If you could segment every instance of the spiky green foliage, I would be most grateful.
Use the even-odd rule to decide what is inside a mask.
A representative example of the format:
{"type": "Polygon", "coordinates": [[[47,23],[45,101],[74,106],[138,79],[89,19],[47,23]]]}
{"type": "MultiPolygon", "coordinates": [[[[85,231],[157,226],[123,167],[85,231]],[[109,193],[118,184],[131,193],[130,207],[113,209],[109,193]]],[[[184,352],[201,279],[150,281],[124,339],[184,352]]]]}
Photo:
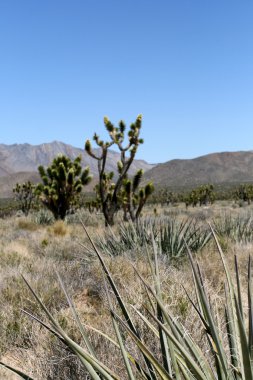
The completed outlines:
{"type": "Polygon", "coordinates": [[[17,183],[15,187],[13,189],[14,196],[16,201],[18,202],[19,206],[22,211],[26,216],[28,215],[36,196],[35,193],[35,185],[33,184],[29,181],[26,182],[22,184],[18,183],[17,183]]]}
{"type": "MultiPolygon", "coordinates": [[[[134,268],[147,296],[147,301],[143,307],[129,309],[125,303],[102,256],[87,233],[90,242],[101,264],[106,280],[105,287],[109,305],[112,322],[115,330],[115,339],[108,337],[118,350],[118,354],[122,356],[125,367],[125,378],[132,380],[140,379],[147,380],[253,380],[253,328],[251,259],[248,264],[248,276],[246,286],[248,290],[248,305],[243,311],[241,283],[237,262],[235,258],[235,282],[227,266],[225,258],[214,232],[212,231],[224,271],[225,276],[224,293],[224,310],[217,311],[214,315],[211,299],[206,291],[200,269],[193,258],[190,250],[187,246],[189,259],[192,270],[193,280],[196,296],[194,301],[187,293],[189,301],[193,306],[203,326],[203,337],[209,345],[209,349],[202,349],[199,345],[186,331],[182,323],[170,313],[164,304],[162,286],[159,274],[157,246],[153,240],[153,257],[147,251],[147,259],[149,263],[154,283],[147,283],[134,268]],[[140,333],[144,328],[149,331],[160,350],[160,355],[156,356],[140,333]],[[139,350],[139,354],[130,351],[130,347],[125,345],[126,335],[130,338],[139,350]],[[136,328],[132,318],[132,313],[136,313],[143,325],[143,329],[136,328]],[[222,330],[219,322],[222,317],[226,322],[226,330],[222,330]],[[114,297],[118,307],[113,306],[112,297],[114,297]]],[[[43,310],[48,319],[48,324],[27,312],[25,313],[33,318],[68,347],[71,352],[77,356],[90,375],[93,380],[111,380],[122,379],[122,375],[118,375],[97,358],[96,350],[89,340],[86,330],[82,324],[72,301],[60,277],[60,284],[64,292],[74,319],[81,332],[84,344],[80,345],[73,341],[62,328],[27,282],[26,282],[36,300],[43,310]]]]}
{"type": "Polygon", "coordinates": [[[42,202],[53,214],[56,219],[64,219],[68,210],[69,210],[74,203],[77,196],[82,190],[83,186],[88,184],[90,182],[91,178],[88,167],[82,171],[81,162],[81,156],[79,156],[72,161],[71,159],[64,155],[60,155],[55,158],[50,166],[46,169],[40,165],[38,169],[43,182],[37,186],[36,191],[42,202]]]}
{"type": "Polygon", "coordinates": [[[253,185],[251,184],[243,184],[239,186],[237,190],[236,188],[235,195],[235,199],[240,200],[249,204],[252,202],[253,198],[253,185]]]}
{"type": "Polygon", "coordinates": [[[119,196],[119,200],[124,212],[124,221],[128,220],[128,214],[133,222],[137,220],[140,216],[142,210],[147,200],[154,190],[154,186],[151,182],[145,185],[145,187],[138,189],[143,175],[143,169],[138,170],[132,180],[127,178],[123,181],[123,185],[119,196]]]}
{"type": "Polygon", "coordinates": [[[213,185],[209,184],[205,184],[207,185],[202,185],[194,189],[189,193],[184,196],[184,201],[187,207],[191,204],[194,208],[198,203],[201,207],[202,205],[206,206],[207,204],[211,204],[214,202],[215,198],[214,189],[213,185]]]}
{"type": "Polygon", "coordinates": [[[154,203],[156,204],[160,203],[162,205],[160,206],[168,205],[172,205],[176,203],[184,200],[182,194],[174,192],[165,187],[166,188],[162,188],[155,190],[150,199],[150,203],[154,203]]]}
{"type": "Polygon", "coordinates": [[[139,145],[143,143],[143,139],[140,138],[140,132],[142,124],[142,117],[140,114],[134,123],[132,123],[127,134],[127,141],[125,146],[123,146],[126,133],[126,125],[122,120],[116,128],[106,116],[104,120],[105,127],[110,137],[110,141],[103,141],[95,132],[93,139],[100,149],[100,154],[95,154],[92,150],[91,142],[88,139],[85,144],[85,150],[89,155],[98,161],[98,166],[99,182],[96,190],[98,199],[101,204],[101,208],[105,218],[105,225],[114,225],[114,217],[119,208],[124,204],[125,215],[129,213],[132,219],[138,217],[148,197],[151,193],[153,189],[152,185],[148,184],[144,190],[138,196],[138,206],[139,210],[134,214],[132,211],[135,206],[134,202],[137,202],[137,195],[135,193],[139,184],[137,178],[143,174],[137,173],[132,183],[130,183],[127,174],[136,154],[139,145]],[[108,151],[113,145],[117,146],[121,154],[120,160],[117,164],[118,170],[118,176],[114,184],[111,173],[106,173],[105,169],[108,151]]]}
{"type": "Polygon", "coordinates": [[[253,220],[251,215],[239,216],[234,216],[230,213],[223,213],[218,217],[213,220],[213,223],[216,234],[221,238],[229,239],[235,243],[241,243],[245,244],[253,242],[253,220]]]}
{"type": "Polygon", "coordinates": [[[136,223],[129,222],[125,223],[121,222],[118,226],[117,233],[111,230],[106,231],[102,236],[98,236],[96,241],[98,246],[105,252],[113,256],[119,255],[129,250],[136,251],[140,251],[146,246],[152,246],[152,239],[153,237],[160,249],[161,253],[172,259],[180,258],[186,254],[186,243],[193,252],[198,252],[204,248],[209,242],[211,238],[211,233],[209,229],[204,227],[196,221],[192,219],[186,219],[180,220],[174,217],[173,218],[169,217],[145,218],[136,223]]]}
{"type": "Polygon", "coordinates": [[[13,367],[6,364],[0,361],[0,367],[2,367],[8,370],[14,374],[18,375],[21,378],[25,380],[33,380],[33,378],[19,370],[14,368],[13,367]]]}
{"type": "Polygon", "coordinates": [[[167,255],[171,258],[178,258],[183,256],[186,252],[186,244],[193,252],[197,252],[204,248],[210,240],[211,234],[209,230],[201,225],[196,221],[190,218],[188,219],[178,220],[176,217],[165,219],[160,222],[160,228],[159,232],[160,238],[160,244],[162,252],[167,255]]]}
{"type": "Polygon", "coordinates": [[[206,205],[209,203],[213,204],[215,197],[214,192],[214,188],[212,184],[207,184],[199,187],[197,190],[199,194],[199,200],[200,206],[205,205],[206,205]]]}

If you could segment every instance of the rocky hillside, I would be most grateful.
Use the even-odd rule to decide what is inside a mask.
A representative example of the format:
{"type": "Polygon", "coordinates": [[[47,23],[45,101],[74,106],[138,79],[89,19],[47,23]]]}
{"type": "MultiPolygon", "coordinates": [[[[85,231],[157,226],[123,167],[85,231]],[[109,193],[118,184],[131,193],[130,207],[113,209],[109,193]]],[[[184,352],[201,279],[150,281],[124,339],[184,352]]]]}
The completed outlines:
{"type": "Polygon", "coordinates": [[[157,165],[144,174],[145,181],[152,180],[157,187],[168,187],[176,189],[189,188],[207,183],[218,184],[227,184],[234,185],[245,182],[253,182],[253,151],[226,152],[210,154],[192,159],[179,159],[173,160],[157,165]]]}

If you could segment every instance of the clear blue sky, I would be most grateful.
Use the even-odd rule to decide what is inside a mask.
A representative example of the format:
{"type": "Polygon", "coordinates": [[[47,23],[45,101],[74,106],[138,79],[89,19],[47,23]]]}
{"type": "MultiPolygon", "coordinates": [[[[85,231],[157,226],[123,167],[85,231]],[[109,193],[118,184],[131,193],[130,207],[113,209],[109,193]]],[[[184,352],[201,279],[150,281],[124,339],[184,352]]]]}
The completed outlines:
{"type": "Polygon", "coordinates": [[[175,158],[189,158],[220,151],[253,150],[253,0],[67,0],[1,0],[0,8],[0,144],[27,143],[36,144],[58,140],[80,147],[95,131],[104,137],[103,115],[107,115],[114,123],[123,118],[129,124],[139,113],[143,114],[142,136],[146,139],[137,157],[153,162],[162,162],[175,158]]]}

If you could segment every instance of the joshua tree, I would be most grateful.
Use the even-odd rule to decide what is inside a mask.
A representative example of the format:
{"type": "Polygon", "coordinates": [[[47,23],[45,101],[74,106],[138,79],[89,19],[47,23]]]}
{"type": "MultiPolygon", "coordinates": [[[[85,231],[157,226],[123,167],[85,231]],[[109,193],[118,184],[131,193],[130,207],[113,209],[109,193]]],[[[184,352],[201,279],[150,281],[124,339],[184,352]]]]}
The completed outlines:
{"type": "Polygon", "coordinates": [[[79,156],[73,161],[64,155],[58,155],[53,161],[51,165],[46,169],[40,165],[38,169],[43,182],[38,185],[36,190],[42,202],[53,214],[56,219],[64,219],[68,210],[69,210],[74,203],[77,196],[82,190],[82,187],[90,182],[91,178],[89,175],[89,168],[87,167],[82,172],[81,163],[81,156],[79,156]]]}
{"type": "Polygon", "coordinates": [[[188,194],[187,193],[184,197],[184,201],[187,207],[191,204],[194,208],[199,202],[199,206],[206,205],[209,203],[214,203],[215,197],[213,185],[209,184],[205,184],[207,185],[202,185],[194,189],[188,194]]]}
{"type": "Polygon", "coordinates": [[[243,184],[241,185],[240,185],[238,189],[237,189],[235,194],[237,199],[241,200],[250,204],[253,199],[253,185],[251,184],[243,184]]]}
{"type": "MultiPolygon", "coordinates": [[[[104,123],[110,137],[110,142],[105,142],[100,140],[99,136],[95,133],[93,138],[96,143],[101,149],[100,154],[95,154],[92,150],[91,143],[88,139],[85,144],[85,150],[90,156],[97,160],[98,164],[99,182],[97,188],[97,192],[104,216],[106,225],[114,225],[114,216],[122,204],[122,197],[127,194],[126,189],[128,192],[126,204],[127,203],[125,210],[131,214],[134,207],[134,200],[135,198],[133,194],[137,189],[127,178],[128,172],[136,154],[139,145],[143,143],[143,139],[140,138],[140,133],[142,121],[142,117],[140,114],[134,123],[131,124],[128,134],[128,141],[125,147],[123,147],[126,127],[125,123],[122,121],[119,122],[119,127],[114,126],[106,116],[104,119],[104,123]],[[114,145],[116,145],[119,149],[121,154],[120,159],[117,164],[118,168],[118,176],[114,184],[113,180],[114,172],[106,173],[105,171],[108,149],[114,145]],[[127,157],[127,152],[130,155],[127,157]]],[[[146,192],[142,189],[139,206],[141,210],[150,192],[152,186],[150,184],[146,192]]],[[[138,217],[140,212],[136,212],[135,217],[138,217]]]]}
{"type": "Polygon", "coordinates": [[[132,180],[127,178],[124,180],[120,196],[120,200],[124,213],[124,220],[128,220],[128,215],[130,215],[131,220],[134,221],[138,219],[145,204],[148,198],[152,193],[154,191],[154,187],[152,183],[149,183],[143,188],[138,189],[143,175],[143,169],[139,169],[135,175],[132,180]]]}
{"type": "Polygon", "coordinates": [[[213,185],[209,184],[208,184],[200,186],[198,189],[197,188],[199,195],[199,202],[200,206],[205,205],[206,205],[209,203],[213,204],[215,197],[213,185]]]}
{"type": "Polygon", "coordinates": [[[13,189],[14,195],[15,193],[15,198],[18,202],[22,211],[26,216],[28,215],[31,208],[36,195],[35,194],[35,185],[30,182],[31,181],[28,181],[22,184],[17,183],[15,187],[13,189]]]}

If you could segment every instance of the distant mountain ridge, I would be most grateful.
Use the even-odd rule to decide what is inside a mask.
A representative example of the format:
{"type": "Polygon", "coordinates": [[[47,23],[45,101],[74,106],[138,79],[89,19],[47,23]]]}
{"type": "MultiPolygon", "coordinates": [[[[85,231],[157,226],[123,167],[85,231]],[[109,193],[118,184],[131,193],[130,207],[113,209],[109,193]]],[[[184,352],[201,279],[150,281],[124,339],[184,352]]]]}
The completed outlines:
{"type": "Polygon", "coordinates": [[[214,153],[202,156],[192,159],[178,159],[159,164],[145,173],[144,178],[145,181],[152,180],[157,187],[184,188],[191,188],[202,184],[211,183],[215,185],[229,184],[234,185],[247,182],[253,182],[253,151],[241,151],[237,152],[228,152],[214,153]]]}
{"type": "MultiPolygon", "coordinates": [[[[58,154],[63,154],[73,159],[79,155],[82,155],[82,166],[89,166],[92,174],[97,174],[97,161],[90,157],[83,149],[74,147],[70,145],[57,141],[54,142],[37,145],[23,144],[16,144],[10,145],[0,144],[0,176],[4,176],[10,174],[20,172],[36,172],[39,165],[48,166],[58,154]]],[[[120,158],[120,154],[111,150],[108,153],[106,170],[111,171],[117,171],[117,162],[120,158]]],[[[144,168],[144,172],[154,166],[143,160],[135,160],[131,167],[131,173],[133,173],[140,168],[144,168]]],[[[98,153],[99,149],[95,148],[94,151],[98,153]]]]}
{"type": "MultiPolygon", "coordinates": [[[[82,166],[84,167],[89,166],[91,173],[95,178],[97,175],[97,161],[89,156],[84,150],[55,140],[54,142],[37,145],[23,144],[14,144],[12,145],[0,144],[0,198],[12,195],[12,189],[16,182],[23,182],[27,180],[31,180],[37,183],[40,179],[38,172],[38,166],[41,165],[47,167],[58,154],[63,154],[73,159],[80,155],[82,156],[82,166]]],[[[106,170],[117,172],[117,163],[120,158],[120,153],[110,150],[108,152],[106,170]]],[[[133,174],[141,167],[145,172],[154,166],[143,160],[133,160],[129,174],[133,174]]],[[[99,149],[95,147],[94,151],[99,154],[99,149]]]]}
{"type": "MultiPolygon", "coordinates": [[[[153,181],[156,188],[162,187],[166,187],[177,190],[188,189],[202,184],[211,183],[215,185],[222,185],[224,184],[234,186],[242,183],[253,182],[253,151],[241,151],[237,152],[228,152],[214,153],[192,159],[179,159],[171,160],[161,164],[153,165],[141,160],[134,160],[131,169],[130,174],[134,174],[140,168],[144,169],[144,175],[143,182],[153,181]]],[[[56,155],[60,154],[64,154],[68,156],[72,159],[81,154],[82,158],[82,165],[90,167],[91,172],[95,177],[90,189],[94,186],[95,180],[97,176],[97,161],[92,158],[83,150],[61,142],[56,141],[39,145],[21,144],[16,144],[10,145],[0,144],[0,198],[12,195],[12,188],[16,182],[23,182],[29,179],[34,182],[38,182],[40,180],[37,169],[40,164],[48,166],[56,155]]],[[[110,151],[108,153],[107,170],[117,172],[117,162],[120,156],[118,152],[110,151]]]]}

